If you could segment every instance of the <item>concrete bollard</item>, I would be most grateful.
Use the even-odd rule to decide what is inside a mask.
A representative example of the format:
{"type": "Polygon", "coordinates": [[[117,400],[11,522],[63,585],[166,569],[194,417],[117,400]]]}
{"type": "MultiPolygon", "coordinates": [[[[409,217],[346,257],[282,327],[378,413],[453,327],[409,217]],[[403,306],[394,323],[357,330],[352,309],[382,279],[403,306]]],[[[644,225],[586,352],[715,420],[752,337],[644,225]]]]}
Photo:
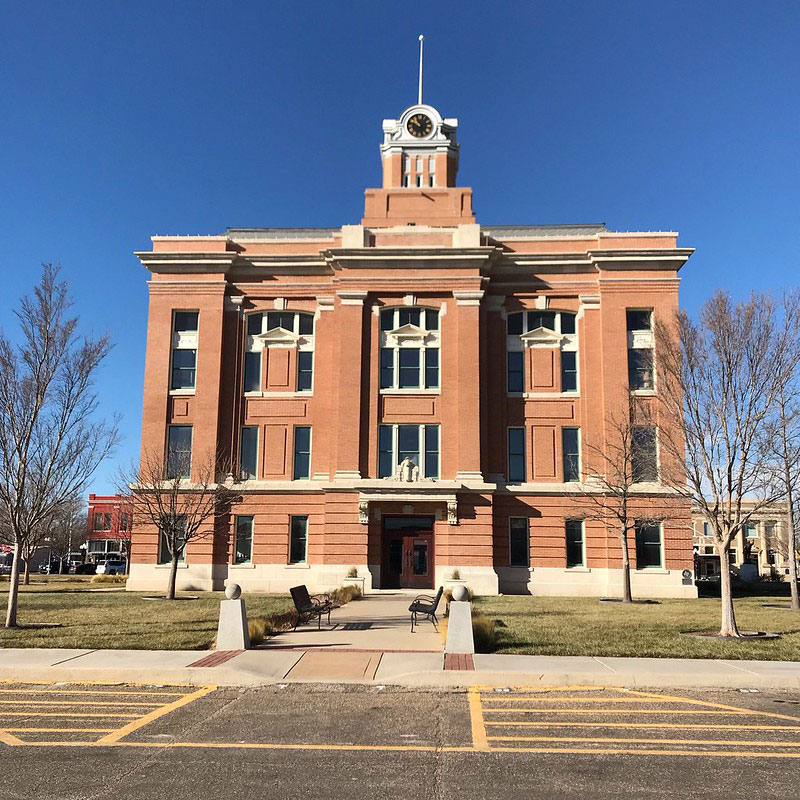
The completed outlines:
{"type": "Polygon", "coordinates": [[[250,645],[247,616],[244,601],[241,597],[241,589],[238,584],[232,583],[225,588],[225,594],[228,599],[221,601],[216,647],[217,650],[234,650],[249,649],[250,645]]]}
{"type": "Polygon", "coordinates": [[[472,626],[471,603],[467,601],[454,601],[450,602],[449,611],[447,633],[444,652],[448,654],[474,654],[475,650],[472,626]]]}

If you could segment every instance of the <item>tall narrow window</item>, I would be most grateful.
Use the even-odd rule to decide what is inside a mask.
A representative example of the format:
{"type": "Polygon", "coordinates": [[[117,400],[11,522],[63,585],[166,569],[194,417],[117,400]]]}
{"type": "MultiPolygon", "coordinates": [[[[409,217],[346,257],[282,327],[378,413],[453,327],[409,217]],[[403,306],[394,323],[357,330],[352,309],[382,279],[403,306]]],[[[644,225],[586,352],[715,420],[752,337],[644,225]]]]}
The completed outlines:
{"type": "Polygon", "coordinates": [[[389,425],[381,425],[379,428],[379,455],[378,476],[382,478],[393,476],[394,470],[393,439],[393,426],[389,425]]]}
{"type": "Polygon", "coordinates": [[[658,480],[658,464],[656,434],[656,428],[652,426],[637,426],[632,429],[631,444],[632,451],[631,456],[631,469],[633,482],[654,482],[658,480]]]}
{"type": "Polygon", "coordinates": [[[290,521],[290,533],[289,564],[304,563],[307,561],[307,548],[308,516],[291,516],[290,521]]]}
{"type": "Polygon", "coordinates": [[[234,564],[242,564],[252,562],[253,528],[253,516],[236,516],[236,530],[234,554],[234,564]]]}
{"type": "Polygon", "coordinates": [[[577,353],[573,351],[562,351],[561,356],[561,391],[566,392],[577,391],[577,353]]]}
{"type": "Polygon", "coordinates": [[[585,566],[584,543],[584,524],[582,520],[565,520],[566,547],[566,565],[568,568],[585,566]]]}
{"type": "Polygon", "coordinates": [[[420,349],[402,348],[399,352],[399,388],[420,388],[420,349]]]}
{"type": "Polygon", "coordinates": [[[523,351],[510,351],[507,355],[507,391],[510,393],[520,393],[524,391],[524,372],[523,351]]]}
{"type": "Polygon", "coordinates": [[[509,519],[509,566],[514,567],[528,567],[530,562],[529,526],[529,522],[528,518],[521,518],[513,517],[509,519]]]}
{"type": "Polygon", "coordinates": [[[313,373],[313,351],[298,351],[298,359],[297,391],[311,391],[312,387],[313,373]]]}
{"type": "Polygon", "coordinates": [[[240,480],[251,480],[257,478],[258,444],[258,426],[244,426],[241,430],[240,471],[240,480]]]}
{"type": "Polygon", "coordinates": [[[425,425],[425,449],[424,472],[425,477],[435,479],[439,477],[439,425],[425,425]]]}
{"type": "Polygon", "coordinates": [[[636,569],[662,568],[661,529],[661,525],[657,523],[643,523],[637,522],[635,527],[636,547],[636,569]]]}
{"type": "Polygon", "coordinates": [[[247,392],[261,391],[261,366],[262,354],[259,350],[258,352],[246,352],[244,363],[244,391],[247,392]]]}
{"type": "MultiPolygon", "coordinates": [[[[179,552],[178,563],[184,563],[186,558],[186,544],[185,535],[181,532],[185,524],[185,518],[179,517],[175,520],[176,528],[174,539],[174,549],[179,552]]],[[[166,531],[162,528],[160,530],[158,556],[158,564],[167,564],[171,562],[172,557],[169,538],[166,531]]]]}
{"type": "Polygon", "coordinates": [[[580,459],[579,428],[562,428],[562,445],[564,482],[580,481],[581,477],[580,472],[580,459]]]}
{"type": "Polygon", "coordinates": [[[525,429],[520,427],[510,427],[508,430],[508,481],[514,483],[526,481],[525,436],[525,429]]]}
{"type": "Polygon", "coordinates": [[[626,314],[626,323],[628,343],[628,365],[629,385],[630,391],[654,389],[652,310],[648,309],[627,309],[626,314]]]}
{"type": "Polygon", "coordinates": [[[440,336],[439,331],[439,310],[403,306],[382,309],[380,316],[380,389],[438,389],[440,384],[439,363],[440,336]]]}
{"type": "Polygon", "coordinates": [[[293,478],[294,480],[310,478],[311,440],[311,426],[296,426],[294,429],[294,455],[293,478]]]}
{"type": "Polygon", "coordinates": [[[174,390],[187,389],[194,389],[196,382],[196,363],[199,313],[195,311],[175,311],[173,315],[171,383],[170,388],[174,390]]]}
{"type": "Polygon", "coordinates": [[[168,433],[166,463],[166,478],[171,479],[180,477],[188,478],[190,474],[192,449],[192,426],[186,425],[168,425],[168,433]]]}

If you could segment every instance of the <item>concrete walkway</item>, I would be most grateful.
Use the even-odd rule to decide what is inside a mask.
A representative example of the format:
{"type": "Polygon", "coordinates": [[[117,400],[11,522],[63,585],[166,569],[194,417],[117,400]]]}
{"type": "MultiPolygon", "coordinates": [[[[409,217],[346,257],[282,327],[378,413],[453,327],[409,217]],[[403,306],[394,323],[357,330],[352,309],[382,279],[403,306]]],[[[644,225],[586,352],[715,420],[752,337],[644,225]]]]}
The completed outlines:
{"type": "Polygon", "coordinates": [[[199,651],[151,651],[0,649],[0,681],[80,682],[85,681],[156,684],[182,684],[230,686],[266,685],[285,682],[386,684],[418,687],[515,686],[589,686],[659,688],[743,688],[800,690],[800,663],[792,662],[570,657],[501,655],[474,655],[475,671],[444,671],[442,653],[396,652],[375,653],[368,651],[350,653],[333,650],[306,651],[277,648],[227,653],[225,660],[212,667],[190,666],[211,654],[199,651]]]}

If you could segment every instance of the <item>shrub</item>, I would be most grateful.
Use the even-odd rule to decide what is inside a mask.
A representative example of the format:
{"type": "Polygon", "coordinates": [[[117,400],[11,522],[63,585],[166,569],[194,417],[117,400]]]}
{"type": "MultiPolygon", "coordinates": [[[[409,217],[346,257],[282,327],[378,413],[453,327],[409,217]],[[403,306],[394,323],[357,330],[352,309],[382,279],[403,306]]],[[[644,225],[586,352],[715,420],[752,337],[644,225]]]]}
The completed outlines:
{"type": "Polygon", "coordinates": [[[349,586],[340,587],[329,593],[333,603],[340,606],[345,604],[353,600],[360,598],[362,593],[360,587],[352,585],[347,585],[349,586]]]}
{"type": "Polygon", "coordinates": [[[499,637],[496,626],[495,620],[489,618],[479,613],[473,613],[472,622],[475,651],[478,653],[489,653],[493,652],[497,649],[499,642],[499,637]]]}
{"type": "Polygon", "coordinates": [[[454,569],[451,576],[451,580],[460,580],[460,570],[456,568],[457,569],[454,569]]]}
{"type": "Polygon", "coordinates": [[[120,584],[125,583],[127,579],[123,576],[100,574],[92,577],[90,582],[93,584],[120,584]]]}
{"type": "Polygon", "coordinates": [[[358,576],[358,568],[354,566],[348,570],[346,577],[349,578],[357,578],[358,576]]]}

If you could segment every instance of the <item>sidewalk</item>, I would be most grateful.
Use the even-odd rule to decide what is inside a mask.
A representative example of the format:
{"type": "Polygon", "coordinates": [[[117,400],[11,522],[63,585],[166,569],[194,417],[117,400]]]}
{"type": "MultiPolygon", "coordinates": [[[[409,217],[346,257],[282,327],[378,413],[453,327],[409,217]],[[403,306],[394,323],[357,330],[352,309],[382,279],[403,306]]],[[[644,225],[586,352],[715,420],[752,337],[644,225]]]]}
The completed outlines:
{"type": "Polygon", "coordinates": [[[474,655],[475,671],[444,671],[442,653],[313,651],[268,649],[216,654],[206,651],[147,651],[0,649],[0,682],[87,682],[248,686],[282,683],[349,683],[416,687],[595,686],[664,689],[719,688],[800,689],[800,662],[790,662],[528,656],[506,655],[474,655]],[[200,661],[223,660],[215,666],[190,666],[200,661]]]}

